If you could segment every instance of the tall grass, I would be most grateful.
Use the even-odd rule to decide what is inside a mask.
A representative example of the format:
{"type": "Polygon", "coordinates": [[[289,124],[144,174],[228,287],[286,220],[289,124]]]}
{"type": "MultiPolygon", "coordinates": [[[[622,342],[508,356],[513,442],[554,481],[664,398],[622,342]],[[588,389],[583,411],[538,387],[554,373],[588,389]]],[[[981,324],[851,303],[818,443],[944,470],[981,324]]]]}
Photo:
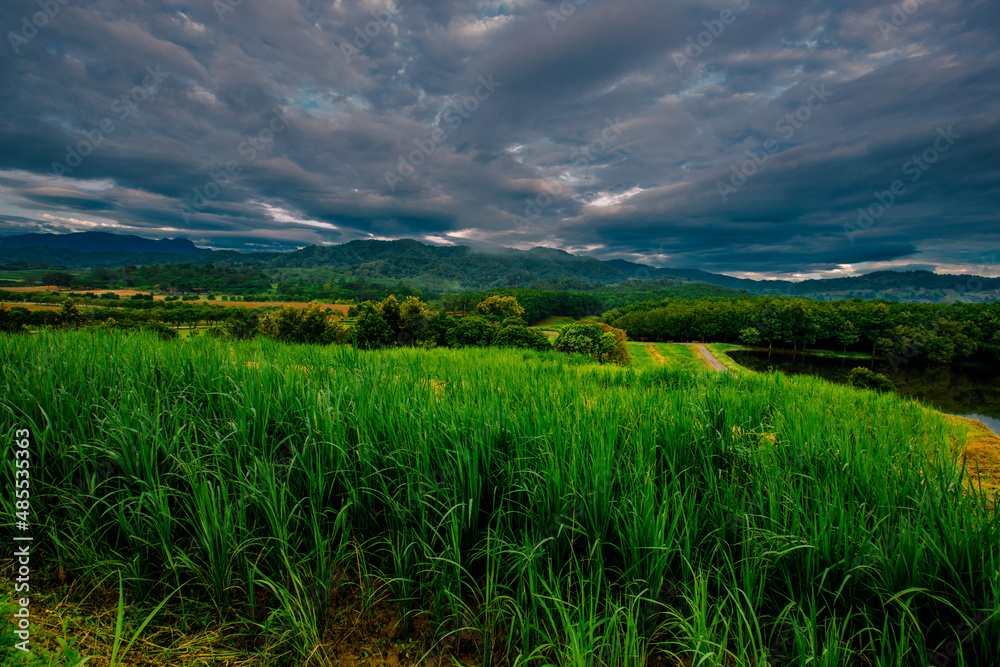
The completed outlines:
{"type": "MultiPolygon", "coordinates": [[[[802,377],[597,367],[557,355],[504,350],[398,350],[364,353],[345,347],[292,347],[264,340],[234,344],[203,338],[165,343],[146,337],[82,332],[0,337],[0,428],[10,443],[14,428],[32,428],[33,514],[41,522],[36,544],[53,561],[92,581],[122,575],[126,598],[164,598],[172,590],[261,627],[261,648],[299,664],[323,664],[334,590],[345,580],[388,594],[408,620],[425,611],[438,631],[423,653],[430,657],[459,645],[474,646],[484,664],[634,665],[656,654],[699,665],[865,665],[990,664],[1000,643],[1000,512],[985,497],[964,491],[963,467],[948,447],[960,435],[934,413],[895,395],[877,395],[802,377]]],[[[11,495],[4,497],[4,523],[13,525],[11,495]]]]}

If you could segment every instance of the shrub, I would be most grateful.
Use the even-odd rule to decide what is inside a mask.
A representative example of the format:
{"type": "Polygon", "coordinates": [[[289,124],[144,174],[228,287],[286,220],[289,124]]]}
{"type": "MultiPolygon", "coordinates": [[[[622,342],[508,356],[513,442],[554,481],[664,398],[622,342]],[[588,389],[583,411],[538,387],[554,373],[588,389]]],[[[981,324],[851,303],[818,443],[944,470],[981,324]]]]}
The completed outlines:
{"type": "Polygon", "coordinates": [[[332,323],[328,312],[314,304],[302,309],[286,306],[272,312],[263,318],[259,328],[260,332],[281,341],[295,343],[326,344],[334,342],[338,339],[338,325],[332,323]]]}
{"type": "Polygon", "coordinates": [[[395,342],[396,336],[392,329],[383,316],[372,307],[364,310],[352,331],[352,335],[358,347],[362,349],[377,349],[389,346],[395,342]]]}
{"type": "Polygon", "coordinates": [[[519,305],[515,297],[509,296],[505,296],[493,295],[481,302],[476,307],[476,313],[488,317],[496,318],[499,320],[504,320],[510,318],[521,320],[525,314],[525,309],[519,305]]]}
{"type": "Polygon", "coordinates": [[[24,318],[19,311],[29,312],[23,308],[10,309],[0,303],[0,333],[18,333],[26,330],[24,318]]]}
{"type": "Polygon", "coordinates": [[[556,340],[555,345],[558,351],[586,354],[602,363],[610,361],[626,365],[632,361],[626,345],[627,337],[625,331],[603,324],[574,324],[564,327],[560,332],[556,340]]]}
{"type": "Polygon", "coordinates": [[[155,321],[118,321],[114,319],[109,319],[92,328],[100,330],[116,330],[128,332],[153,332],[162,340],[170,340],[176,338],[178,335],[174,329],[161,322],[155,321]]]}
{"type": "Polygon", "coordinates": [[[482,317],[472,315],[462,319],[448,332],[449,344],[456,347],[486,347],[492,343],[496,333],[495,325],[482,317]]]}
{"type": "Polygon", "coordinates": [[[523,325],[509,325],[500,329],[493,340],[493,345],[497,347],[511,347],[531,349],[542,351],[552,350],[552,346],[547,337],[538,331],[523,325]]]}
{"type": "Polygon", "coordinates": [[[627,346],[628,339],[627,334],[624,330],[612,327],[604,323],[599,324],[603,333],[612,335],[615,340],[613,349],[603,361],[610,361],[617,364],[623,365],[627,365],[631,363],[632,359],[627,346]]]}
{"type": "MultiPolygon", "coordinates": [[[[258,333],[261,320],[260,314],[256,309],[250,308],[234,308],[232,312],[228,315],[225,331],[231,338],[239,340],[244,340],[253,338],[258,333]]],[[[215,332],[217,328],[212,328],[211,332],[215,332]]]]}
{"type": "Polygon", "coordinates": [[[849,378],[849,384],[855,387],[869,389],[877,391],[893,391],[895,387],[891,380],[883,374],[874,372],[869,369],[862,367],[856,367],[851,370],[849,378]]]}

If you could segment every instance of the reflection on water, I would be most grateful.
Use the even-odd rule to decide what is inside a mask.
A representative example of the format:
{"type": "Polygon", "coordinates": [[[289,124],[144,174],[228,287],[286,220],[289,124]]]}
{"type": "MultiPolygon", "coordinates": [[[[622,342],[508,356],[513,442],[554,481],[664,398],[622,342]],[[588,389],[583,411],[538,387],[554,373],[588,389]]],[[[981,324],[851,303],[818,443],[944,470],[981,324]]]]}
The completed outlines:
{"type": "Polygon", "coordinates": [[[894,369],[888,362],[867,360],[833,359],[800,354],[796,355],[755,351],[731,351],[730,356],[741,365],[756,371],[765,372],[770,368],[791,374],[816,375],[835,382],[846,384],[852,367],[861,366],[870,368],[889,377],[901,394],[917,398],[944,412],[978,419],[1000,435],[1000,368],[964,368],[960,370],[945,366],[920,367],[915,364],[903,364],[894,369]]]}

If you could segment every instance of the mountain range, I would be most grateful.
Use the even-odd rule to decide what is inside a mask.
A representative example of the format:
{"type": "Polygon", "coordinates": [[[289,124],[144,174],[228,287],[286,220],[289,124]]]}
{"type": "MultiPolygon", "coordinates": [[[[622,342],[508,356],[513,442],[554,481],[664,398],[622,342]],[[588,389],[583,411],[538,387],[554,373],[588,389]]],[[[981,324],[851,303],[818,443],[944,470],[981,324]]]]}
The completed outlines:
{"type": "Polygon", "coordinates": [[[203,253],[211,251],[196,246],[192,241],[183,238],[154,240],[132,235],[120,235],[103,232],[80,232],[68,234],[33,233],[0,237],[0,248],[11,249],[38,247],[57,249],[69,249],[85,253],[97,252],[101,253],[114,252],[140,253],[189,254],[203,253]]]}
{"type": "Polygon", "coordinates": [[[745,279],[688,268],[654,267],[619,259],[606,261],[541,246],[527,250],[427,245],[411,239],[388,241],[363,240],[328,246],[311,246],[289,253],[243,253],[199,248],[187,239],[153,239],[96,232],[68,234],[30,234],[0,237],[0,263],[41,262],[78,270],[102,267],[110,269],[131,265],[222,262],[234,267],[255,266],[272,270],[276,277],[309,280],[313,274],[354,276],[408,284],[446,292],[454,292],[530,285],[536,282],[564,281],[567,288],[579,289],[624,283],[630,280],[669,282],[676,284],[706,283],[757,294],[780,294],[817,299],[882,298],[904,302],[995,301],[1000,297],[1000,278],[936,274],[929,271],[879,271],[855,277],[794,281],[745,279]]]}

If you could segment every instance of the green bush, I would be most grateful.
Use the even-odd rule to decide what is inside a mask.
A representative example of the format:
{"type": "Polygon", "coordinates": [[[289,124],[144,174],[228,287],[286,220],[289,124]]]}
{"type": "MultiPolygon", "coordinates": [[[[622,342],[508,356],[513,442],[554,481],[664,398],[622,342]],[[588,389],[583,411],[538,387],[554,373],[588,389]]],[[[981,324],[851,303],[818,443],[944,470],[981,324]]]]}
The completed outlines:
{"type": "Polygon", "coordinates": [[[585,354],[599,361],[607,361],[615,350],[616,340],[614,334],[604,332],[599,324],[571,324],[561,330],[555,342],[556,351],[585,354]]]}
{"type": "Polygon", "coordinates": [[[552,346],[548,338],[543,334],[524,325],[507,325],[500,329],[493,340],[492,345],[498,347],[511,347],[531,349],[542,351],[552,350],[552,346]]]}
{"type": "Polygon", "coordinates": [[[469,316],[462,319],[448,333],[450,345],[454,347],[485,347],[491,344],[496,334],[496,327],[490,322],[481,316],[469,316]]]}
{"type": "Polygon", "coordinates": [[[856,367],[851,370],[849,378],[849,384],[855,387],[869,389],[877,391],[893,391],[895,387],[891,380],[883,374],[877,373],[863,367],[856,367]]]}
{"type": "Polygon", "coordinates": [[[337,341],[341,334],[339,325],[331,321],[330,312],[314,304],[303,309],[286,306],[269,313],[262,319],[259,329],[261,333],[281,341],[292,343],[329,344],[337,341]]]}

